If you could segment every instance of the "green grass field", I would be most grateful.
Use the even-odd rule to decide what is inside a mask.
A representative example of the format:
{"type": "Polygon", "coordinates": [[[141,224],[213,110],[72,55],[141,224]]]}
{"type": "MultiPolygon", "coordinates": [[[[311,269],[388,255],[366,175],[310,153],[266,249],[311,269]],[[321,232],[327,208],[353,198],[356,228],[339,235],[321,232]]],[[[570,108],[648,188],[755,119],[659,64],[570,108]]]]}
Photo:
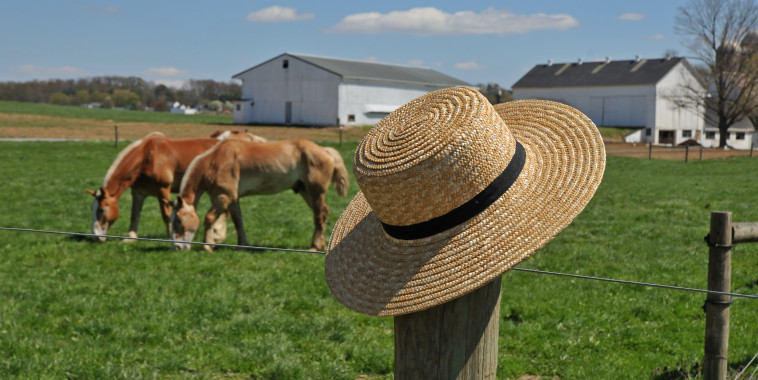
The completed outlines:
{"type": "Polygon", "coordinates": [[[209,114],[187,115],[164,112],[131,111],[112,109],[90,109],[73,106],[65,106],[22,102],[0,101],[0,113],[23,114],[76,118],[85,118],[99,120],[111,120],[115,122],[137,122],[170,123],[215,124],[233,124],[233,117],[229,115],[215,115],[209,114]]]}
{"type": "MultiPolygon", "coordinates": [[[[244,251],[222,248],[209,255],[197,247],[191,251],[173,252],[167,243],[151,242],[122,243],[114,240],[99,244],[74,236],[0,230],[0,379],[386,379],[393,377],[393,319],[369,317],[345,309],[331,295],[324,281],[323,255],[309,253],[244,251]]],[[[704,334],[703,294],[511,271],[504,274],[500,330],[498,379],[516,379],[527,374],[571,379],[677,379],[702,361],[704,334]]],[[[734,222],[758,221],[756,160],[747,158],[690,162],[645,160],[609,156],[605,177],[595,197],[581,215],[551,243],[518,267],[705,289],[708,251],[702,239],[708,232],[710,211],[732,211],[734,222]]],[[[89,233],[91,197],[84,189],[97,187],[118,151],[107,142],[0,142],[0,226],[89,233]]],[[[307,249],[312,229],[310,212],[300,197],[290,192],[242,200],[249,242],[256,246],[307,249]]],[[[730,365],[734,370],[747,363],[758,350],[758,301],[736,298],[731,308],[730,365]]],[[[740,244],[733,252],[732,291],[748,294],[758,294],[758,244],[740,244]]],[[[154,198],[145,203],[140,231],[142,237],[163,238],[165,232],[154,198]]],[[[341,198],[329,189],[330,227],[359,188],[353,180],[349,198],[341,198]]],[[[122,216],[109,233],[126,234],[130,201],[128,194],[121,201],[122,216]]],[[[355,143],[339,147],[348,166],[352,161],[355,143]]],[[[237,241],[230,221],[228,243],[237,241]]]]}

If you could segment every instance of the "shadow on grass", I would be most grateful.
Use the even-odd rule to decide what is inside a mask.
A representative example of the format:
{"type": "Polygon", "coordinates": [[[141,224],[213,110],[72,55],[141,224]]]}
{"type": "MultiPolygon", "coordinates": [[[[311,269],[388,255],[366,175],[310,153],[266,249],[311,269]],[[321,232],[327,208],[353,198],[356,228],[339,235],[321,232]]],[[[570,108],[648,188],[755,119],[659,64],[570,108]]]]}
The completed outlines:
{"type": "Polygon", "coordinates": [[[77,235],[67,235],[65,239],[69,241],[78,242],[84,242],[84,241],[92,243],[96,243],[92,237],[91,236],[77,235]]]}
{"type": "MultiPolygon", "coordinates": [[[[672,368],[662,367],[664,368],[658,367],[656,370],[652,371],[653,379],[656,380],[675,380],[698,379],[703,378],[702,365],[697,362],[693,364],[689,364],[678,362],[676,366],[672,368]]],[[[744,371],[748,374],[752,372],[749,368],[745,369],[746,365],[751,361],[752,357],[746,357],[737,361],[731,361],[728,365],[726,379],[733,379],[744,371]]],[[[754,362],[749,365],[754,370],[757,368],[758,364],[754,362]]]]}

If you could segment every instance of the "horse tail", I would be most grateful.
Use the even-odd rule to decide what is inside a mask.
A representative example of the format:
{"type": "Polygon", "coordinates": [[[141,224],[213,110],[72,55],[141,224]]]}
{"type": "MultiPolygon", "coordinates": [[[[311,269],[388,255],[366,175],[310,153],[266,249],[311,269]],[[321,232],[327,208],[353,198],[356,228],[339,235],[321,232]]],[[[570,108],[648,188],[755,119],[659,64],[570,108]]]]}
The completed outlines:
{"type": "Polygon", "coordinates": [[[332,157],[334,161],[334,170],[332,174],[332,183],[335,187],[339,195],[343,197],[347,196],[348,191],[349,187],[349,179],[348,172],[346,168],[342,157],[339,152],[335,149],[330,147],[323,147],[332,157]]]}

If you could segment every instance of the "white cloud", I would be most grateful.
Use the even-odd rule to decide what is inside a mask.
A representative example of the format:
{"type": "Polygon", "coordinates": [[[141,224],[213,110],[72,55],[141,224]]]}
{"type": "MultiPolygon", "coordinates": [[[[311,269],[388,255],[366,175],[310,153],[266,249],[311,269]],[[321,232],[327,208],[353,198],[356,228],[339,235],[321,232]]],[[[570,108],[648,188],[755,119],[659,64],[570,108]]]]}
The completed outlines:
{"type": "Polygon", "coordinates": [[[185,70],[181,70],[177,68],[173,67],[151,67],[146,70],[146,73],[150,75],[171,76],[175,76],[185,74],[188,72],[185,70]]]}
{"type": "Polygon", "coordinates": [[[660,34],[658,34],[648,35],[647,39],[652,40],[656,40],[656,41],[660,40],[664,40],[665,39],[664,35],[660,34]]]}
{"type": "Polygon", "coordinates": [[[84,71],[78,68],[70,66],[44,67],[31,64],[26,64],[16,67],[11,67],[11,71],[29,75],[44,77],[69,76],[84,75],[84,71]]]}
{"type": "Polygon", "coordinates": [[[619,16],[618,19],[622,20],[631,21],[637,21],[641,20],[645,18],[645,14],[633,13],[624,13],[619,16]]]}
{"type": "Polygon", "coordinates": [[[297,21],[314,19],[315,15],[312,13],[298,14],[296,9],[289,7],[272,6],[258,11],[252,12],[247,15],[247,21],[254,22],[280,22],[297,21]]]}
{"type": "Polygon", "coordinates": [[[394,11],[384,14],[377,12],[363,13],[348,15],[333,27],[332,31],[342,33],[367,33],[372,34],[396,32],[418,35],[453,35],[476,34],[497,34],[502,35],[523,33],[534,30],[563,30],[577,26],[579,22],[569,14],[556,14],[550,15],[542,13],[529,15],[519,15],[503,10],[489,8],[479,13],[471,11],[462,11],[450,14],[433,7],[415,8],[405,11],[394,11]]]}
{"type": "Polygon", "coordinates": [[[175,80],[159,79],[159,80],[152,81],[157,84],[162,84],[168,87],[179,89],[181,89],[189,85],[187,81],[179,80],[175,80]]]}
{"type": "Polygon", "coordinates": [[[453,65],[454,68],[460,70],[468,70],[466,71],[480,70],[485,68],[484,66],[477,63],[473,61],[466,61],[468,62],[463,62],[457,63],[453,65]]]}

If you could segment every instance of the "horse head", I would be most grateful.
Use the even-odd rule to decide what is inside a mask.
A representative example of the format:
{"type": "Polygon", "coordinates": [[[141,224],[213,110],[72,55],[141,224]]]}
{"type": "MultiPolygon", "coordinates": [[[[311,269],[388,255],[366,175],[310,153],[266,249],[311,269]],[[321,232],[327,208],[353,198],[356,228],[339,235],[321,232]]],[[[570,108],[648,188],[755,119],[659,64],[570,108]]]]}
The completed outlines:
{"type": "Polygon", "coordinates": [[[196,212],[194,205],[183,201],[181,197],[177,197],[177,199],[173,206],[170,223],[171,229],[172,246],[174,250],[178,250],[182,249],[187,250],[191,248],[191,244],[187,242],[192,242],[199,227],[199,218],[196,212]]]}
{"type": "Polygon", "coordinates": [[[107,192],[102,186],[97,191],[89,190],[86,191],[94,197],[94,201],[92,205],[92,234],[96,235],[95,240],[99,242],[105,242],[106,238],[105,237],[110,226],[116,221],[119,216],[118,200],[107,192]]]}

